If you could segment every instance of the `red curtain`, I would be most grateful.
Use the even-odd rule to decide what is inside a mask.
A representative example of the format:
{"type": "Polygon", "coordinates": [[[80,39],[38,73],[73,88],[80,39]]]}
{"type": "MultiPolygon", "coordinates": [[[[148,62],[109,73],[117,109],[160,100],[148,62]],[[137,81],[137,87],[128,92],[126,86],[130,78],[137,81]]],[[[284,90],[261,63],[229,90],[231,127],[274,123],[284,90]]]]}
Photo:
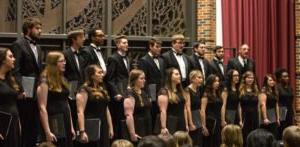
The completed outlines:
{"type": "Polygon", "coordinates": [[[238,49],[241,44],[246,43],[250,46],[250,57],[256,61],[256,72],[259,84],[261,85],[263,78],[266,73],[274,73],[276,68],[280,67],[288,69],[291,76],[291,81],[294,88],[295,86],[295,38],[294,5],[294,0],[222,0],[223,43],[224,48],[236,48],[238,49]]]}

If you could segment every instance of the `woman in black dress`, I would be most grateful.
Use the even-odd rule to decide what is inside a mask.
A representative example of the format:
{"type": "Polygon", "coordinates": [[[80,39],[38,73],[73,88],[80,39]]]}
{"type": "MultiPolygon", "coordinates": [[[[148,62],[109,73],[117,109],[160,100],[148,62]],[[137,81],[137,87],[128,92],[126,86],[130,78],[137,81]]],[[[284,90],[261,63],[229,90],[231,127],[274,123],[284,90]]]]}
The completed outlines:
{"type": "Polygon", "coordinates": [[[124,100],[124,111],[126,119],[126,123],[128,130],[130,139],[129,137],[125,139],[129,139],[133,142],[137,142],[141,137],[144,137],[152,134],[152,130],[151,105],[151,101],[147,94],[141,89],[144,87],[145,83],[145,75],[143,71],[136,69],[135,69],[130,72],[129,77],[129,87],[128,89],[126,98],[124,100]]]}
{"type": "MultiPolygon", "coordinates": [[[[295,105],[294,93],[292,88],[289,82],[289,75],[287,70],[285,69],[277,69],[275,73],[277,81],[278,82],[277,87],[279,98],[279,106],[282,113],[285,113],[286,110],[286,117],[283,117],[281,123],[279,131],[279,138],[281,138],[283,130],[287,127],[294,124],[295,105]]],[[[280,114],[283,115],[285,114],[280,114]]]]}
{"type": "Polygon", "coordinates": [[[277,128],[280,124],[279,113],[278,96],[278,92],[276,88],[276,84],[275,79],[271,74],[267,74],[264,78],[263,82],[263,86],[261,92],[261,93],[259,96],[259,100],[261,116],[261,121],[262,127],[266,129],[271,132],[274,136],[276,139],[278,136],[278,130],[277,128]]]}
{"type": "MultiPolygon", "coordinates": [[[[102,85],[103,83],[103,72],[101,68],[97,65],[89,65],[86,70],[86,81],[80,89],[76,96],[77,110],[78,117],[78,121],[80,136],[80,143],[84,143],[79,146],[96,147],[110,147],[110,140],[113,136],[113,129],[110,111],[108,110],[109,97],[107,92],[102,85]],[[100,124],[100,139],[91,141],[88,136],[86,132],[85,124],[87,119],[98,119],[101,125],[100,124]]],[[[99,129],[99,128],[90,128],[95,130],[99,129]]]]}
{"type": "Polygon", "coordinates": [[[254,73],[252,71],[248,71],[244,73],[242,77],[239,89],[240,95],[239,93],[240,98],[240,102],[242,111],[243,129],[242,128],[244,142],[245,142],[244,144],[246,144],[246,138],[250,132],[258,128],[259,123],[258,120],[258,94],[259,92],[258,87],[256,82],[254,73]]]}
{"type": "Polygon", "coordinates": [[[55,143],[58,147],[66,147],[64,146],[73,147],[72,139],[75,139],[75,134],[70,113],[70,108],[68,102],[68,98],[69,94],[68,85],[64,77],[63,78],[63,73],[65,70],[65,60],[64,55],[60,52],[53,51],[48,54],[46,58],[46,65],[45,69],[42,73],[40,83],[37,89],[38,104],[40,115],[41,124],[43,129],[43,133],[45,136],[45,140],[51,142],[55,143]]]}
{"type": "Polygon", "coordinates": [[[194,70],[190,72],[189,77],[190,84],[186,89],[186,90],[188,93],[190,100],[190,107],[191,113],[189,113],[189,134],[191,137],[193,141],[193,146],[198,147],[202,147],[202,140],[201,123],[200,112],[201,102],[201,98],[203,93],[201,93],[200,87],[203,83],[203,78],[202,74],[200,70],[194,70]]]}
{"type": "MultiPolygon", "coordinates": [[[[21,145],[20,142],[20,132],[20,126],[18,110],[16,104],[16,103],[18,96],[19,91],[20,93],[20,87],[16,82],[15,78],[11,75],[11,71],[14,67],[14,63],[15,59],[12,53],[9,49],[0,48],[0,112],[2,116],[4,113],[12,116],[11,125],[10,123],[8,135],[0,133],[0,146],[3,147],[18,147],[21,145]]],[[[1,127],[8,127],[3,125],[5,125],[6,124],[1,124],[5,122],[0,122],[1,127]]]]}
{"type": "Polygon", "coordinates": [[[225,91],[227,96],[223,97],[223,103],[225,107],[225,111],[222,111],[222,116],[224,116],[221,121],[221,123],[223,127],[228,124],[236,124],[242,126],[241,109],[239,95],[239,91],[238,87],[239,81],[239,74],[237,70],[232,69],[227,72],[226,87],[224,90],[225,91]]]}
{"type": "Polygon", "coordinates": [[[209,76],[208,77],[206,81],[205,90],[201,100],[201,108],[200,112],[201,114],[202,128],[203,136],[207,136],[203,138],[204,142],[204,146],[215,147],[219,147],[221,143],[221,109],[223,104],[222,103],[220,83],[219,77],[213,74],[209,76]]]}
{"type": "Polygon", "coordinates": [[[160,111],[160,127],[157,127],[158,123],[155,128],[160,128],[160,133],[163,134],[172,134],[177,131],[181,130],[182,131],[188,131],[187,114],[187,106],[188,102],[187,98],[186,93],[182,87],[181,82],[181,77],[178,69],[174,68],[169,68],[166,73],[166,75],[165,88],[162,88],[159,93],[158,100],[158,104],[160,111]]]}

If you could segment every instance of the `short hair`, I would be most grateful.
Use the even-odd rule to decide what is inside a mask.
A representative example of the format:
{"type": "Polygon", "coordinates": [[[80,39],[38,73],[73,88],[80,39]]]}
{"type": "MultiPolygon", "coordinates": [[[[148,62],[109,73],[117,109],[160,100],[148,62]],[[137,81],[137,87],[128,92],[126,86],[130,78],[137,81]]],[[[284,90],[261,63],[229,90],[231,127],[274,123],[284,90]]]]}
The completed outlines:
{"type": "Polygon", "coordinates": [[[111,147],[134,147],[132,143],[131,142],[124,139],[118,139],[120,140],[116,140],[112,143],[111,147]]]}
{"type": "Polygon", "coordinates": [[[215,46],[213,49],[214,53],[218,52],[216,51],[223,48],[222,46],[215,46]]]}
{"type": "Polygon", "coordinates": [[[197,42],[200,44],[206,44],[206,41],[203,39],[202,39],[197,42]]]}
{"type": "MultiPolygon", "coordinates": [[[[92,28],[94,29],[90,29],[88,32],[88,38],[90,42],[92,39],[92,37],[95,37],[96,33],[97,30],[101,30],[103,32],[100,28],[92,28]]],[[[103,34],[104,36],[104,33],[103,34]]]]}
{"type": "Polygon", "coordinates": [[[247,137],[247,147],[272,147],[276,144],[276,140],[272,133],[271,133],[264,129],[259,128],[259,129],[254,130],[251,132],[250,133],[247,137]]]}
{"type": "Polygon", "coordinates": [[[84,35],[84,30],[82,29],[77,29],[79,30],[75,30],[68,32],[67,36],[68,38],[69,44],[71,45],[73,41],[72,40],[72,39],[76,39],[76,37],[80,35],[84,35]]]}
{"type": "Polygon", "coordinates": [[[231,146],[239,147],[243,147],[243,139],[242,132],[241,128],[237,125],[235,125],[229,124],[231,125],[227,125],[222,129],[221,136],[222,144],[223,144],[230,147],[231,146]]]}
{"type": "Polygon", "coordinates": [[[177,131],[174,133],[174,137],[176,141],[178,146],[187,145],[192,145],[192,140],[188,133],[189,132],[181,131],[177,131]]]}
{"type": "Polygon", "coordinates": [[[26,35],[28,33],[28,29],[32,29],[34,26],[38,25],[42,25],[41,21],[37,18],[29,18],[25,20],[22,27],[23,34],[26,35]]]}
{"type": "Polygon", "coordinates": [[[165,147],[166,145],[166,143],[160,138],[157,136],[151,135],[149,136],[143,137],[140,141],[137,147],[165,147]]]}
{"type": "Polygon", "coordinates": [[[162,43],[158,38],[152,37],[149,41],[149,46],[151,46],[151,47],[155,45],[155,43],[161,45],[162,43]]]}
{"type": "Polygon", "coordinates": [[[300,127],[298,126],[293,126],[295,125],[291,126],[290,126],[284,129],[283,134],[283,139],[282,137],[284,144],[284,146],[287,147],[295,147],[300,145],[300,127]]]}
{"type": "Polygon", "coordinates": [[[114,41],[116,45],[120,43],[121,39],[127,39],[127,36],[125,35],[118,35],[120,36],[116,36],[114,40],[114,41]]]}
{"type": "Polygon", "coordinates": [[[176,34],[172,36],[172,43],[176,43],[177,40],[182,40],[183,42],[185,38],[183,34],[176,34]]]}

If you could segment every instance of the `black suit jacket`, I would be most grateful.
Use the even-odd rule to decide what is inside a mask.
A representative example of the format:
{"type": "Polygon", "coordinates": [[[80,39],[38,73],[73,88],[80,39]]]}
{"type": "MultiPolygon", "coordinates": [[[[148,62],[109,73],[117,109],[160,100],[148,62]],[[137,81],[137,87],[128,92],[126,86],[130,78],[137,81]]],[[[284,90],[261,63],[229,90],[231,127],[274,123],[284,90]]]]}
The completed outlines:
{"type": "MultiPolygon", "coordinates": [[[[96,54],[94,50],[94,47],[90,45],[86,47],[82,50],[82,54],[85,60],[87,60],[87,65],[90,65],[95,64],[100,66],[101,67],[100,63],[96,54]]],[[[102,52],[102,56],[105,63],[106,63],[106,60],[102,52]]]]}
{"type": "Polygon", "coordinates": [[[30,44],[28,40],[23,37],[14,42],[12,45],[11,50],[14,55],[15,59],[15,67],[13,71],[14,75],[15,75],[18,82],[21,83],[22,76],[24,76],[35,77],[37,82],[39,79],[42,68],[42,53],[40,48],[37,44],[38,61],[36,61],[34,54],[30,46],[30,44]]]}
{"type": "Polygon", "coordinates": [[[253,60],[249,59],[247,59],[247,64],[243,67],[241,63],[239,61],[238,57],[234,57],[236,58],[231,58],[228,63],[227,66],[227,71],[232,70],[230,69],[234,69],[238,71],[241,77],[246,71],[253,71],[255,74],[255,64],[253,60]]]}
{"type": "MultiPolygon", "coordinates": [[[[111,96],[113,97],[119,94],[121,94],[123,97],[127,89],[128,84],[129,70],[128,71],[123,61],[123,59],[121,55],[117,52],[115,52],[108,58],[107,65],[107,73],[105,77],[105,80],[107,84],[107,87],[109,91],[111,96]]],[[[128,58],[127,59],[129,68],[130,70],[130,64],[128,58]]]]}
{"type": "MultiPolygon", "coordinates": [[[[165,65],[165,69],[167,69],[173,67],[178,69],[181,75],[181,73],[180,68],[175,56],[172,50],[172,49],[168,51],[163,54],[162,57],[164,59],[165,65]]],[[[187,55],[183,54],[182,56],[185,63],[186,71],[186,81],[188,81],[188,75],[192,68],[191,62],[187,55]]],[[[186,84],[185,86],[187,86],[186,84]]]]}
{"type": "Polygon", "coordinates": [[[83,69],[85,68],[86,64],[85,59],[84,61],[83,56],[81,52],[82,51],[79,51],[78,58],[80,69],[77,68],[77,66],[74,53],[72,52],[71,48],[67,48],[67,49],[63,51],[64,57],[65,55],[66,62],[64,75],[68,81],[78,81],[79,86],[80,85],[84,82],[84,78],[83,74],[84,70],[83,69]]]}
{"type": "MultiPolygon", "coordinates": [[[[193,53],[190,57],[190,59],[192,63],[193,66],[192,69],[196,69],[200,70],[203,74],[203,69],[202,69],[200,64],[199,61],[199,57],[195,54],[193,53]]],[[[204,59],[203,62],[205,74],[205,78],[207,78],[211,73],[211,69],[209,61],[206,59],[204,59]]]]}
{"type": "Polygon", "coordinates": [[[146,78],[146,87],[144,88],[147,88],[147,85],[151,84],[155,84],[157,85],[156,88],[157,91],[163,86],[164,80],[165,69],[164,64],[165,64],[162,58],[160,57],[158,57],[159,65],[159,70],[158,68],[154,61],[154,59],[147,53],[146,55],[141,58],[138,62],[138,65],[139,69],[143,70],[145,74],[146,78]]]}
{"type": "Polygon", "coordinates": [[[221,68],[219,66],[217,59],[213,59],[210,63],[211,69],[211,74],[217,74],[215,75],[219,76],[220,80],[223,81],[225,80],[225,75],[223,75],[227,73],[226,72],[226,68],[224,64],[223,66],[224,74],[223,74],[221,68]]]}

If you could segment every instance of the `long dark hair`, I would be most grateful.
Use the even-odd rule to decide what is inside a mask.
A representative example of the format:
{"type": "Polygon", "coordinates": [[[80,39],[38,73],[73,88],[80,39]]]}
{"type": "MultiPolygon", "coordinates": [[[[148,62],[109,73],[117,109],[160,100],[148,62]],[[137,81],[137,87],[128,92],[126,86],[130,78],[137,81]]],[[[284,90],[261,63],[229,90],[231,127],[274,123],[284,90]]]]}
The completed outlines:
{"type": "Polygon", "coordinates": [[[86,79],[84,84],[82,85],[87,88],[96,99],[106,99],[108,100],[109,98],[108,93],[105,89],[103,85],[103,83],[101,83],[98,85],[94,85],[92,76],[95,75],[96,71],[96,69],[98,69],[102,70],[102,69],[99,65],[91,65],[87,67],[85,71],[86,79]]]}
{"type": "Polygon", "coordinates": [[[254,76],[254,80],[252,85],[251,86],[252,91],[251,94],[255,96],[257,96],[259,92],[257,84],[254,73],[251,71],[246,71],[243,75],[241,80],[239,88],[240,96],[244,96],[245,95],[247,90],[246,83],[246,78],[252,75],[254,76]]]}
{"type": "Polygon", "coordinates": [[[218,75],[212,74],[208,76],[206,82],[205,89],[204,93],[205,91],[205,94],[207,97],[209,101],[215,101],[216,99],[220,99],[221,97],[221,89],[220,87],[214,92],[213,84],[215,83],[217,79],[221,79],[217,76],[218,75]]]}
{"type": "Polygon", "coordinates": [[[275,82],[275,77],[271,74],[266,74],[264,78],[263,83],[262,92],[267,94],[268,95],[274,96],[278,101],[278,94],[279,96],[278,91],[276,87],[277,86],[270,87],[268,84],[268,79],[270,78],[274,80],[275,82]]]}
{"type": "MultiPolygon", "coordinates": [[[[14,89],[19,92],[20,91],[20,87],[16,81],[15,77],[12,76],[12,71],[8,71],[5,76],[5,80],[7,81],[8,85],[14,89]]],[[[0,48],[0,66],[3,66],[5,59],[6,61],[7,53],[10,50],[7,48],[0,48]]]]}
{"type": "Polygon", "coordinates": [[[177,103],[179,98],[178,97],[174,91],[176,90],[183,95],[184,99],[186,96],[186,94],[183,88],[181,83],[180,83],[176,85],[176,89],[173,89],[172,84],[172,76],[175,70],[179,71],[178,70],[177,68],[170,67],[172,68],[167,69],[166,73],[167,75],[166,74],[165,88],[167,89],[168,95],[169,99],[168,97],[169,102],[173,103],[177,103]]]}
{"type": "MultiPolygon", "coordinates": [[[[233,85],[232,81],[233,77],[233,74],[235,71],[239,73],[237,70],[233,69],[232,69],[227,72],[226,81],[225,79],[226,86],[228,91],[232,91],[232,88],[231,88],[233,85]]],[[[234,85],[237,90],[238,90],[239,84],[238,82],[236,85],[234,85]]]]}

